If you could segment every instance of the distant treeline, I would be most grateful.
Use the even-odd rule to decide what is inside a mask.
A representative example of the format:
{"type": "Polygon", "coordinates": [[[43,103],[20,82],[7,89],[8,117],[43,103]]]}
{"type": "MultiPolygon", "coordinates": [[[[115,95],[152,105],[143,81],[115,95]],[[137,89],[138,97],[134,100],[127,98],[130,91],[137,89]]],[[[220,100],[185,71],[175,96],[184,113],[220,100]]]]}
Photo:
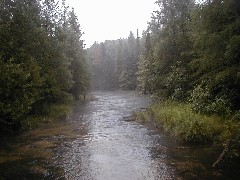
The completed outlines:
{"type": "Polygon", "coordinates": [[[212,114],[227,115],[240,110],[240,6],[238,0],[209,0],[205,1],[183,0],[158,0],[156,4],[158,8],[153,14],[147,30],[143,34],[141,39],[134,37],[131,32],[128,39],[121,39],[114,41],[108,41],[99,44],[95,43],[88,51],[88,57],[92,63],[93,80],[92,83],[96,88],[112,88],[133,89],[138,88],[166,99],[171,99],[181,102],[190,102],[194,111],[206,114],[212,114]]]}
{"type": "Polygon", "coordinates": [[[137,88],[137,69],[139,60],[140,46],[139,38],[135,38],[131,31],[129,37],[126,39],[112,40],[108,40],[103,43],[99,43],[95,42],[88,50],[88,54],[87,56],[92,68],[92,78],[91,87],[94,89],[103,89],[101,90],[118,89],[133,90],[137,88]]]}
{"type": "Polygon", "coordinates": [[[73,98],[78,99],[80,95],[88,89],[89,79],[87,64],[85,58],[85,54],[83,40],[81,40],[82,32],[76,16],[73,9],[70,11],[63,0],[61,5],[53,0],[1,0],[0,3],[0,130],[13,128],[18,129],[23,119],[29,116],[40,116],[47,115],[53,105],[60,104],[65,104],[71,102],[73,98]]]}

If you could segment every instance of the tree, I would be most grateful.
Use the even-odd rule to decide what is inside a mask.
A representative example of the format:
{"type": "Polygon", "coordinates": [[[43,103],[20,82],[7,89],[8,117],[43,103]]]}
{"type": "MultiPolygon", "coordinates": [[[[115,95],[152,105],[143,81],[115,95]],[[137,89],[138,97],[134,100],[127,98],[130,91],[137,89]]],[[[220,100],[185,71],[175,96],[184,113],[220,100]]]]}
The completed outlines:
{"type": "Polygon", "coordinates": [[[124,56],[125,54],[124,61],[125,61],[123,66],[122,73],[121,71],[119,82],[120,80],[120,87],[124,89],[132,89],[130,90],[136,89],[137,85],[137,79],[136,75],[137,71],[138,56],[137,51],[137,41],[134,36],[132,32],[130,32],[130,34],[127,40],[127,43],[124,50],[124,56]]]}
{"type": "Polygon", "coordinates": [[[150,92],[152,92],[154,85],[153,80],[154,82],[154,67],[153,54],[153,50],[151,40],[151,36],[149,32],[146,32],[143,38],[145,41],[144,46],[144,50],[140,58],[138,70],[138,75],[139,87],[143,90],[150,92]]]}
{"type": "Polygon", "coordinates": [[[0,128],[7,128],[19,126],[25,117],[31,115],[47,115],[52,105],[57,104],[62,104],[70,102],[72,98],[71,90],[77,91],[74,95],[85,92],[88,86],[88,71],[85,59],[85,54],[83,48],[83,41],[80,39],[82,34],[76,20],[75,12],[70,12],[68,17],[66,12],[67,8],[63,7],[64,11],[61,11],[54,0],[43,1],[35,0],[18,0],[12,1],[4,0],[0,2],[0,42],[0,81],[1,85],[0,90],[0,128]],[[67,17],[69,21],[66,23],[67,17]]]}
{"type": "MultiPolygon", "coordinates": [[[[160,0],[155,3],[158,5],[159,9],[154,12],[153,16],[148,28],[149,34],[146,35],[146,41],[145,45],[152,48],[145,48],[145,51],[149,50],[153,51],[151,53],[145,52],[142,56],[140,72],[140,76],[139,79],[142,79],[143,86],[147,87],[148,91],[153,93],[157,93],[164,97],[171,97],[171,96],[177,92],[175,91],[180,89],[179,84],[181,83],[176,81],[176,79],[179,79],[179,75],[176,71],[176,67],[178,68],[177,72],[184,72],[183,77],[187,73],[186,69],[191,58],[190,53],[191,47],[188,32],[189,34],[188,24],[190,20],[190,10],[193,6],[192,1],[188,0],[181,1],[171,0],[160,0]],[[151,36],[151,42],[150,39],[150,34],[151,36]]],[[[188,88],[181,89],[183,95],[188,89],[188,88]]],[[[189,84],[186,81],[185,84],[189,84]]]]}
{"type": "Polygon", "coordinates": [[[85,94],[88,88],[89,82],[88,72],[87,69],[88,69],[85,58],[85,54],[83,40],[82,42],[81,38],[83,34],[81,31],[77,18],[73,9],[69,12],[68,23],[67,27],[64,27],[66,32],[64,33],[68,34],[68,36],[65,43],[68,44],[64,47],[67,49],[66,55],[68,59],[69,59],[71,64],[70,66],[72,71],[73,81],[73,85],[71,89],[71,93],[72,93],[76,100],[78,100],[81,94],[85,94]]]}
{"type": "Polygon", "coordinates": [[[32,105],[41,98],[41,92],[39,89],[43,82],[40,73],[40,68],[34,55],[30,50],[30,47],[34,45],[37,41],[31,41],[37,37],[42,36],[38,34],[39,30],[38,29],[40,22],[39,7],[37,1],[31,1],[26,0],[22,1],[1,1],[0,18],[1,23],[0,30],[0,38],[1,42],[0,47],[0,85],[1,83],[0,92],[0,126],[10,125],[14,128],[25,115],[30,112],[32,105]]]}
{"type": "Polygon", "coordinates": [[[204,81],[208,85],[213,102],[220,97],[224,97],[230,100],[233,109],[239,109],[240,106],[239,101],[239,90],[240,86],[239,75],[240,65],[239,67],[240,57],[239,49],[240,45],[240,35],[239,31],[240,25],[240,19],[239,14],[235,5],[236,2],[232,0],[228,1],[226,0],[222,1],[214,0],[201,5],[194,11],[192,16],[193,20],[191,24],[191,38],[194,46],[195,58],[191,63],[191,67],[194,71],[193,75],[195,84],[200,84],[204,81]]]}

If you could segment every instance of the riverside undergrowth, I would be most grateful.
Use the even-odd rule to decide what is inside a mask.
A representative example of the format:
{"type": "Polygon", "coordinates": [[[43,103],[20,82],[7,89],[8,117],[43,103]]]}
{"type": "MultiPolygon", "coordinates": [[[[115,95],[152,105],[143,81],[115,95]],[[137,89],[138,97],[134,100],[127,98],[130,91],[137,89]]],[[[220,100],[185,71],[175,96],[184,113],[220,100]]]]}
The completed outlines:
{"type": "Polygon", "coordinates": [[[77,106],[89,101],[94,101],[98,99],[94,96],[90,94],[86,94],[88,95],[81,95],[78,100],[72,101],[68,101],[70,102],[63,104],[65,103],[59,104],[54,104],[48,107],[45,113],[44,113],[37,115],[30,115],[26,117],[23,121],[22,126],[22,130],[27,130],[35,128],[42,124],[50,123],[57,120],[61,119],[65,119],[71,114],[72,108],[73,106],[77,106]]]}
{"type": "Polygon", "coordinates": [[[71,104],[60,104],[56,105],[57,104],[53,105],[48,108],[48,112],[44,114],[36,115],[31,115],[25,118],[22,122],[22,130],[27,130],[35,128],[42,124],[50,123],[58,119],[64,119],[68,117],[71,112],[71,104]]]}
{"type": "Polygon", "coordinates": [[[157,124],[163,126],[164,129],[172,134],[181,140],[185,142],[192,143],[203,143],[222,142],[228,139],[234,140],[234,139],[238,138],[240,125],[236,119],[232,117],[221,117],[216,115],[208,116],[198,113],[194,112],[191,108],[190,104],[183,103],[179,103],[172,101],[165,101],[158,104],[152,106],[145,112],[139,112],[138,116],[141,120],[145,121],[148,119],[153,118],[157,124]]]}

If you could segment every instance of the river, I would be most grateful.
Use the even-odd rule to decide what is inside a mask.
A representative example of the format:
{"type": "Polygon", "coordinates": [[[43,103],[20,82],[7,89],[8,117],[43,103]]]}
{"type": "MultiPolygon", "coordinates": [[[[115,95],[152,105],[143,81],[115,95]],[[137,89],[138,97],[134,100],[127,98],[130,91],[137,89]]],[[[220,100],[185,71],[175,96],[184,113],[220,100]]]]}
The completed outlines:
{"type": "Polygon", "coordinates": [[[94,99],[83,104],[75,105],[69,118],[51,123],[22,134],[16,137],[6,137],[1,141],[0,148],[0,179],[63,179],[96,180],[147,180],[170,179],[225,179],[219,170],[209,169],[212,163],[217,157],[220,151],[205,146],[201,148],[191,147],[187,147],[179,143],[172,137],[161,129],[157,128],[151,123],[146,124],[138,122],[126,120],[124,117],[130,116],[134,111],[138,111],[148,106],[150,100],[144,96],[140,96],[133,92],[93,92],[94,99]]]}

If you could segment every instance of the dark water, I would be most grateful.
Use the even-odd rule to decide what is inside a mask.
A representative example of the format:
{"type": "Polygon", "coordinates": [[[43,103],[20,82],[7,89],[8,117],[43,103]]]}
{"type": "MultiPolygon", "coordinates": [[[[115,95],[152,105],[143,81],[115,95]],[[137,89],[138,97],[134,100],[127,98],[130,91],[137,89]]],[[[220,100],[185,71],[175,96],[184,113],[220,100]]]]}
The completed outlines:
{"type": "Polygon", "coordinates": [[[0,179],[69,179],[92,180],[147,180],[170,179],[225,179],[220,170],[210,168],[212,164],[220,153],[219,149],[204,147],[199,148],[193,147],[186,147],[175,142],[173,138],[151,125],[132,121],[126,121],[123,117],[130,116],[132,112],[148,106],[149,104],[148,99],[137,95],[132,92],[94,92],[96,99],[81,105],[76,105],[73,110],[72,114],[67,120],[53,123],[26,133],[18,137],[6,138],[2,140],[0,148],[0,179]]]}

